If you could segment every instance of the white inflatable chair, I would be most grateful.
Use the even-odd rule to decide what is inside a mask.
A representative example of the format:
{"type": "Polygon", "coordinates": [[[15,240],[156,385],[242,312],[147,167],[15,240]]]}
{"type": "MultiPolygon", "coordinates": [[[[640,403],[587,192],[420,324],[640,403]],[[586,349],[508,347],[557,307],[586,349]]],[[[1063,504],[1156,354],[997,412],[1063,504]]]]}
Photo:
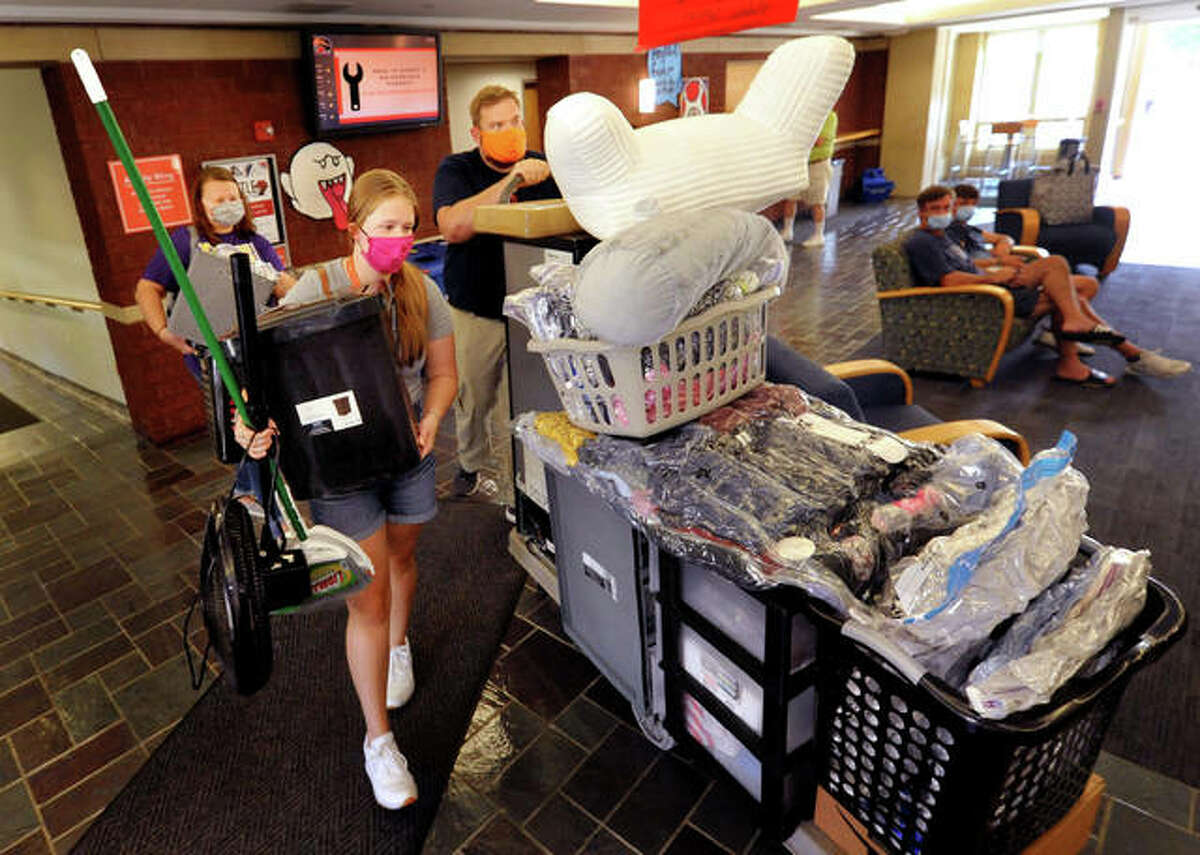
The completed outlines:
{"type": "Polygon", "coordinates": [[[721,207],[755,211],[797,194],[808,185],[807,157],[823,122],[844,87],[855,59],[852,45],[838,36],[816,36],[789,41],[772,52],[735,111],[668,120],[634,130],[614,104],[601,96],[586,92],[573,94],[556,103],[548,112],[544,138],[549,165],[567,204],[581,226],[603,240],[633,224],[664,213],[721,207]]]}

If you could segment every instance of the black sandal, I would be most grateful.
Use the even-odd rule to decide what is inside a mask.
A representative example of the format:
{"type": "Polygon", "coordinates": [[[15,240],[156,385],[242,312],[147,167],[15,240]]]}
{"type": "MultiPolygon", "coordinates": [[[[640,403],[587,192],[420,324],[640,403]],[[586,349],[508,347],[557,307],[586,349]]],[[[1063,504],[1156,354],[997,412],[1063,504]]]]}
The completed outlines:
{"type": "Polygon", "coordinates": [[[1098,344],[1115,347],[1125,342],[1126,337],[1122,334],[1103,324],[1097,324],[1089,330],[1078,332],[1056,331],[1056,335],[1063,340],[1098,344]]]}
{"type": "Polygon", "coordinates": [[[1112,389],[1116,384],[1115,378],[1105,372],[1092,367],[1086,377],[1077,379],[1055,375],[1054,379],[1059,382],[1066,383],[1086,388],[1105,389],[1112,389]]]}

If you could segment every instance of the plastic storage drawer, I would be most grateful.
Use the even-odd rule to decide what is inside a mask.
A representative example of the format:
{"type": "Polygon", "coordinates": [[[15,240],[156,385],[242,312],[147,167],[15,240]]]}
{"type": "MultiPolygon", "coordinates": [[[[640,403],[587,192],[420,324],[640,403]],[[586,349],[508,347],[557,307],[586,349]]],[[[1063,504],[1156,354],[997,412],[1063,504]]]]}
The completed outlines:
{"type": "MultiPolygon", "coordinates": [[[[766,606],[751,594],[706,568],[686,562],[681,562],[680,592],[681,600],[761,662],[765,659],[766,633],[766,606]]],[[[816,630],[804,614],[798,612],[792,620],[790,667],[793,673],[814,660],[816,651],[816,630]]]]}
{"type": "MultiPolygon", "coordinates": [[[[745,789],[756,801],[761,802],[763,797],[763,773],[761,760],[739,740],[698,700],[685,691],[680,698],[687,735],[699,745],[745,789]]],[[[797,800],[804,797],[806,782],[812,779],[811,759],[806,755],[784,773],[781,797],[783,811],[789,814],[793,809],[797,800]]]]}
{"type": "MultiPolygon", "coordinates": [[[[717,699],[749,726],[760,737],[763,731],[764,691],[762,686],[685,624],[680,627],[679,642],[679,654],[683,669],[704,686],[717,699]]],[[[811,739],[815,729],[815,689],[810,686],[788,701],[785,747],[789,753],[811,739]]]]}

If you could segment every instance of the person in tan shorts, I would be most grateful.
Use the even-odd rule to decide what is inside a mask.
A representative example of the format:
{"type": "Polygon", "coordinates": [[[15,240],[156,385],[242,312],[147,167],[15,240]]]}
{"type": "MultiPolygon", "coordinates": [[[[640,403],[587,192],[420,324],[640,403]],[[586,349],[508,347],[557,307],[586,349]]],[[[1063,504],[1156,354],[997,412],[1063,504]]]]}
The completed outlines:
{"type": "Polygon", "coordinates": [[[825,207],[833,172],[831,161],[837,129],[837,113],[830,112],[810,152],[808,169],[810,185],[795,199],[789,199],[784,202],[784,214],[780,232],[785,241],[792,242],[798,201],[804,203],[811,213],[814,226],[813,234],[800,245],[810,248],[824,246],[825,207]]]}

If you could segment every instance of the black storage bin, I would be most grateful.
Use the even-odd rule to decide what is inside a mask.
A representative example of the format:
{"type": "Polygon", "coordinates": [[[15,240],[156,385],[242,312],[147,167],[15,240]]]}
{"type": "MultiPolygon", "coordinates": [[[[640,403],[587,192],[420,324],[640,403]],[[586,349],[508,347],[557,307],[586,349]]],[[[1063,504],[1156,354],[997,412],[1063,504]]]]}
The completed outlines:
{"type": "Polygon", "coordinates": [[[940,853],[1017,853],[1064,817],[1082,794],[1123,691],[1137,669],[1155,660],[1182,632],[1186,620],[1182,605],[1170,590],[1151,577],[1145,606],[1137,620],[1119,636],[1119,656],[1094,676],[1070,680],[1048,703],[994,722],[977,716],[966,699],[943,681],[927,674],[914,684],[876,651],[842,634],[843,620],[821,603],[810,601],[818,629],[818,733],[820,782],[890,854],[925,855],[940,853]]]}
{"type": "Polygon", "coordinates": [[[383,320],[383,302],[377,297],[353,297],[271,312],[259,318],[264,384],[268,410],[281,432],[281,467],[295,498],[306,499],[332,496],[365,489],[410,470],[420,461],[412,424],[412,410],[383,320]]]}
{"type": "Polygon", "coordinates": [[[701,763],[737,781],[758,803],[758,819],[768,839],[783,839],[802,821],[812,816],[816,784],[816,750],[812,709],[817,669],[805,595],[800,590],[784,586],[764,591],[746,591],[726,582],[709,569],[659,553],[665,638],[663,666],[666,674],[667,726],[701,763]],[[761,714],[750,724],[743,703],[751,693],[761,698],[761,714]],[[724,612],[742,615],[737,631],[717,625],[724,612]],[[704,662],[699,675],[686,664],[689,644],[704,662]],[[728,607],[720,609],[716,597],[725,596],[728,607]],[[701,585],[707,575],[711,584],[701,585]]]}

